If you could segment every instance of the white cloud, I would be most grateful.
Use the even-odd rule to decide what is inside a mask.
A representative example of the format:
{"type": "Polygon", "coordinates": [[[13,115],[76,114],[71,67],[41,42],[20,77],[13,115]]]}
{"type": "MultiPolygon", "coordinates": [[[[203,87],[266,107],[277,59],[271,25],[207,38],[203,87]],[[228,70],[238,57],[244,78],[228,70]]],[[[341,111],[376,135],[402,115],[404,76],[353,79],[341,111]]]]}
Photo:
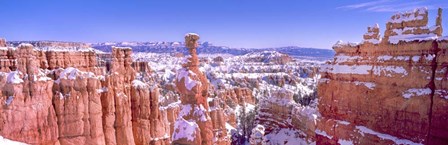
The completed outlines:
{"type": "Polygon", "coordinates": [[[384,3],[386,3],[391,0],[380,0],[378,1],[374,1],[362,3],[355,4],[349,5],[338,7],[338,9],[355,9],[368,7],[373,6],[384,3]]]}
{"type": "Polygon", "coordinates": [[[378,1],[374,1],[362,3],[354,4],[339,7],[336,9],[355,10],[361,10],[373,12],[393,12],[410,10],[421,7],[426,7],[429,9],[436,9],[440,7],[442,8],[446,8],[448,7],[448,3],[444,0],[416,0],[412,1],[406,0],[382,0],[378,1]]]}

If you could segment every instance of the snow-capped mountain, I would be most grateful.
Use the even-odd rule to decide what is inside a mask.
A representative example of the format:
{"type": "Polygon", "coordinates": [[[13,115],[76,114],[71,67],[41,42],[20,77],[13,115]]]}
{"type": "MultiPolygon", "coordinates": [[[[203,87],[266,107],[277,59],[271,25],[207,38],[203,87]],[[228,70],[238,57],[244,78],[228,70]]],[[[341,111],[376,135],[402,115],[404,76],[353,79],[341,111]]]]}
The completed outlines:
{"type": "MultiPolygon", "coordinates": [[[[306,48],[295,46],[290,46],[274,48],[259,48],[255,49],[251,48],[231,48],[223,46],[216,46],[208,42],[200,42],[197,50],[199,54],[219,54],[242,55],[247,54],[252,52],[275,51],[282,53],[287,54],[293,57],[308,59],[319,60],[328,60],[334,55],[334,51],[329,49],[306,48]]],[[[109,52],[111,51],[112,46],[125,47],[131,47],[134,52],[140,52],[163,53],[173,53],[180,52],[187,55],[187,50],[183,42],[106,42],[104,43],[91,43],[91,47],[95,48],[102,51],[109,52]]]]}

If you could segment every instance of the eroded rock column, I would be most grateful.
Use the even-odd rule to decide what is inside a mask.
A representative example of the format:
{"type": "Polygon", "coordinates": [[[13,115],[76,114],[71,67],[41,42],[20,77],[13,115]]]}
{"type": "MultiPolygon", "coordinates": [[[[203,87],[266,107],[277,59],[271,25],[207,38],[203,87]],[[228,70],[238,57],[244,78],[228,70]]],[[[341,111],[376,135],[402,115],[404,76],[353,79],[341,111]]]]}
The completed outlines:
{"type": "Polygon", "coordinates": [[[199,38],[198,34],[190,33],[185,36],[186,47],[189,49],[190,55],[186,57],[186,63],[183,64],[181,69],[178,70],[175,81],[177,90],[181,96],[181,110],[175,123],[174,127],[174,131],[172,136],[173,144],[204,145],[209,145],[213,144],[213,133],[212,128],[213,128],[211,120],[207,111],[208,109],[207,99],[208,95],[207,91],[208,89],[208,81],[203,73],[198,69],[199,62],[196,50],[198,45],[197,41],[199,38]]]}
{"type": "Polygon", "coordinates": [[[135,144],[133,135],[132,131],[131,112],[131,84],[134,79],[135,75],[134,70],[131,66],[132,62],[131,56],[132,52],[131,48],[112,47],[112,60],[111,64],[110,73],[105,79],[103,86],[107,86],[107,92],[101,94],[101,99],[103,114],[103,119],[105,138],[106,144],[111,145],[117,144],[120,145],[124,144],[131,145],[135,144]]]}

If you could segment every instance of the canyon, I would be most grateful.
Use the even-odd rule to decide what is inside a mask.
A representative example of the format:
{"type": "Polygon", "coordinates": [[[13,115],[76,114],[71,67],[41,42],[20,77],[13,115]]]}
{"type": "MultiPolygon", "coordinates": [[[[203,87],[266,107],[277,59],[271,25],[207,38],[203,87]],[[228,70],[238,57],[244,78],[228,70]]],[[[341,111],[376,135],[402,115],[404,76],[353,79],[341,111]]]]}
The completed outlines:
{"type": "Polygon", "coordinates": [[[354,43],[338,41],[333,47],[334,57],[325,63],[319,54],[314,61],[266,49],[255,51],[238,50],[238,55],[231,55],[233,50],[219,48],[215,51],[226,51],[226,55],[216,54],[201,55],[211,44],[199,43],[199,34],[191,33],[185,34],[185,43],[106,43],[92,44],[73,42],[41,41],[19,41],[9,42],[0,38],[0,84],[2,93],[0,97],[0,142],[43,145],[73,145],[77,144],[100,145],[163,145],[167,144],[210,145],[246,144],[261,145],[287,144],[291,145],[312,144],[448,144],[447,110],[448,106],[448,37],[442,37],[442,9],[438,10],[435,26],[428,27],[428,9],[420,8],[412,11],[393,15],[386,25],[386,30],[382,38],[378,24],[368,27],[361,43],[354,43]],[[148,52],[143,51],[149,46],[157,48],[148,52]]]}

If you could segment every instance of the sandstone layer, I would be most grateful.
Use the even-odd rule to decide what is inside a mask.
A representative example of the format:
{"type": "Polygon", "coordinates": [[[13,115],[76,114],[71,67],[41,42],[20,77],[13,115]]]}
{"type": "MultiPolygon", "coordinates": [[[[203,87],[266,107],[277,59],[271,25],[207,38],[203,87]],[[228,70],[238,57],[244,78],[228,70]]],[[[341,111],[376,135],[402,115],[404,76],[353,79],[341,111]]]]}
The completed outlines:
{"type": "Polygon", "coordinates": [[[96,52],[86,46],[75,43],[36,43],[37,48],[30,44],[21,44],[16,47],[3,47],[0,51],[1,62],[0,67],[0,84],[2,92],[0,99],[3,107],[0,108],[0,135],[6,138],[30,144],[39,144],[50,145],[54,144],[69,145],[84,144],[99,145],[103,144],[112,145],[136,144],[140,145],[147,144],[170,144],[170,130],[167,119],[166,111],[160,110],[158,104],[159,90],[142,77],[148,69],[140,66],[133,69],[131,55],[133,51],[129,48],[114,48],[111,54],[105,54],[96,52]]]}
{"type": "Polygon", "coordinates": [[[345,43],[338,42],[333,48],[336,52],[334,59],[329,63],[326,70],[322,72],[322,78],[319,83],[318,89],[319,99],[319,110],[322,116],[317,123],[316,136],[318,144],[340,144],[349,142],[355,144],[448,144],[448,128],[446,127],[448,102],[447,88],[448,70],[447,66],[448,62],[448,42],[446,37],[441,37],[441,9],[435,26],[428,28],[428,9],[422,8],[410,12],[394,15],[388,23],[383,40],[378,39],[378,28],[369,28],[368,36],[364,36],[364,43],[359,44],[345,43]]]}

